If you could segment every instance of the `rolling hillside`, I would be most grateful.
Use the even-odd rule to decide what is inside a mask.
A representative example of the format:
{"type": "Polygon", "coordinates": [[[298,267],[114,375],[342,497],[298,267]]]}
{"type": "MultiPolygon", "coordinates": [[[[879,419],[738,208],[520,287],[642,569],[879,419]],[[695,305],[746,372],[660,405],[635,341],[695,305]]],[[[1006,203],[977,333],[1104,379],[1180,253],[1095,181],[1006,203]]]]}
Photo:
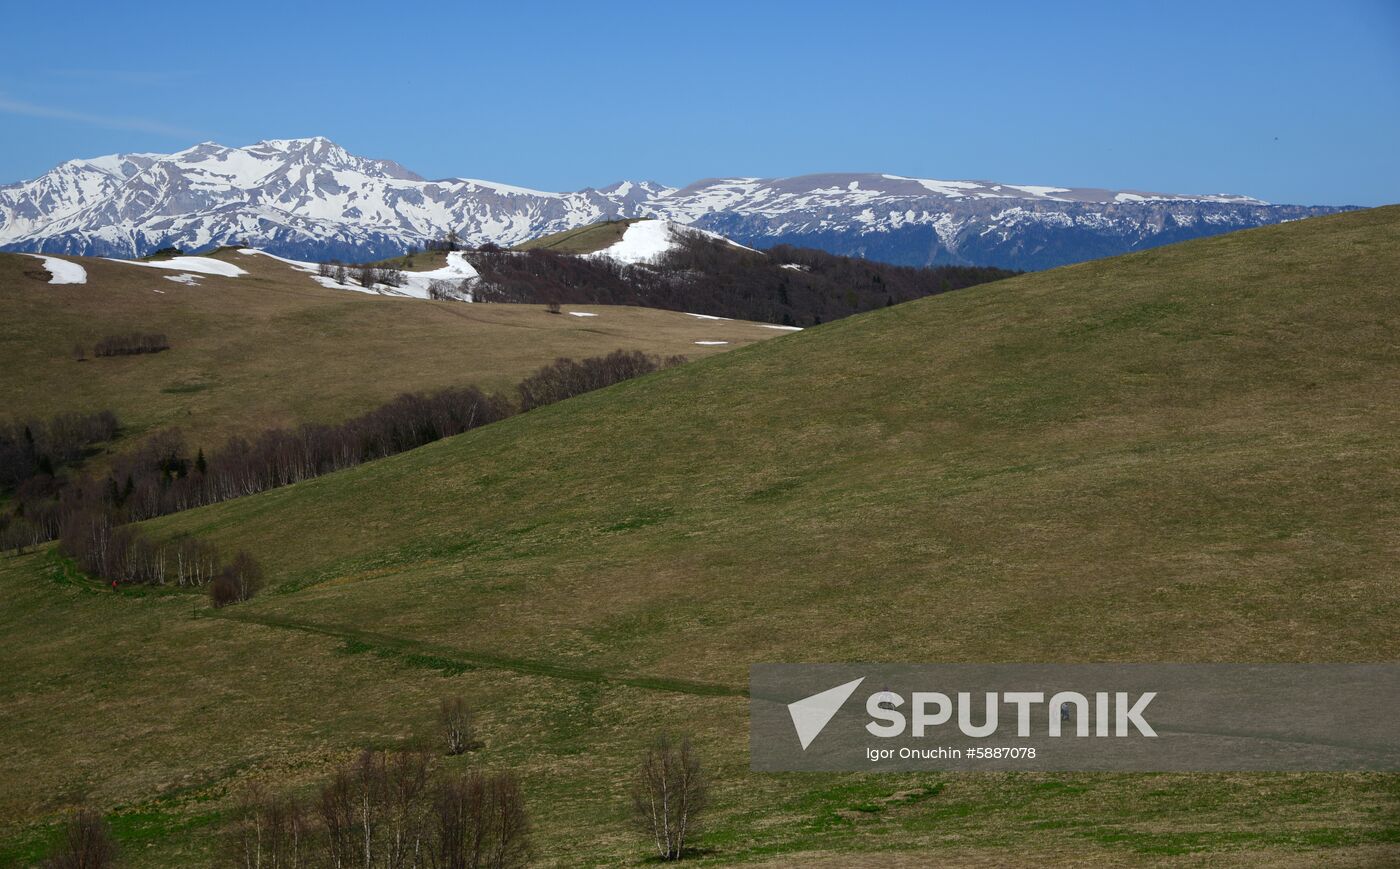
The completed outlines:
{"type": "Polygon", "coordinates": [[[0,380],[0,417],[47,416],[59,412],[113,409],[132,435],[176,425],[205,443],[278,425],[338,421],[382,403],[400,392],[476,383],[487,389],[511,387],[528,372],[561,356],[580,358],[623,348],[695,359],[783,333],[748,323],[699,319],[679,313],[616,307],[582,306],[552,316],[536,305],[479,305],[384,297],[323,287],[311,276],[277,259],[225,250],[212,257],[246,273],[236,277],[198,273],[179,282],[183,269],[158,269],[93,258],[66,258],[86,272],[86,284],[53,284],[40,259],[0,253],[0,360],[17,375],[0,380]],[[92,344],[103,336],[133,331],[166,333],[172,350],[145,356],[90,358],[92,344]],[[75,362],[73,345],[85,345],[89,359],[75,362]]]}
{"type": "Polygon", "coordinates": [[[0,653],[10,665],[0,680],[3,857],[36,855],[63,809],[84,799],[106,810],[138,866],[200,861],[217,848],[215,832],[239,788],[251,781],[305,787],[363,745],[394,745],[429,726],[438,696],[462,692],[480,711],[486,746],[472,762],[520,770],[546,865],[639,863],[647,852],[626,822],[626,780],[638,749],[660,727],[691,730],[713,776],[715,807],[698,841],[701,862],[851,864],[1384,865],[1400,859],[1400,783],[1388,775],[760,775],[747,772],[745,683],[751,661],[1365,661],[1400,657],[1400,408],[1393,399],[1400,376],[1400,208],[1391,207],[1254,230],[1021,277],[890,307],[641,378],[339,474],[147,523],[150,534],[190,532],[251,551],[267,567],[272,589],[215,617],[186,593],[109,593],[84,582],[50,551],[0,560],[0,653]]]}

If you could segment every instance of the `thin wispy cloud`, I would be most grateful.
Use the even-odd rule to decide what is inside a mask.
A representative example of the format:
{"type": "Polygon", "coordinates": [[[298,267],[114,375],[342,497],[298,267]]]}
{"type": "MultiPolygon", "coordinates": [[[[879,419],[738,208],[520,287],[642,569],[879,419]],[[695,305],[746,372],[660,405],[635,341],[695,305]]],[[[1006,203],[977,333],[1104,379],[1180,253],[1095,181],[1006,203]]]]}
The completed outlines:
{"type": "Polygon", "coordinates": [[[205,137],[205,133],[151,119],[125,116],[107,116],[69,110],[59,107],[39,105],[12,99],[0,94],[0,113],[67,121],[112,129],[132,130],[184,139],[205,137]]]}

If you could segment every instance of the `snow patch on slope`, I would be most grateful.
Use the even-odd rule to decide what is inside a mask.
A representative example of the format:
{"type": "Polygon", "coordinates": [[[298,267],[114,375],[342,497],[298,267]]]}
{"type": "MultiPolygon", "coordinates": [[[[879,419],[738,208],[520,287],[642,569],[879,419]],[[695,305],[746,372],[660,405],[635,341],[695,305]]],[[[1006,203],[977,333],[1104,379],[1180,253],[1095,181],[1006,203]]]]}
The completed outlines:
{"type": "Polygon", "coordinates": [[[82,265],[54,257],[35,254],[27,254],[43,261],[43,265],[51,273],[50,284],[85,284],[87,280],[87,274],[85,269],[82,265]]]}
{"type": "Polygon", "coordinates": [[[624,264],[647,264],[655,262],[679,244],[679,233],[689,233],[724,242],[737,248],[756,253],[760,252],[715,233],[693,227],[683,226],[662,219],[647,219],[633,222],[627,226],[621,239],[605,249],[584,255],[590,257],[605,257],[624,264]]]}
{"type": "MultiPolygon", "coordinates": [[[[403,272],[404,284],[399,287],[392,287],[378,282],[371,288],[349,283],[338,283],[333,279],[319,274],[319,264],[281,257],[256,248],[239,249],[239,254],[264,256],[288,265],[297,270],[308,273],[318,284],[328,288],[392,296],[430,299],[429,288],[434,281],[446,281],[455,285],[478,279],[480,273],[458,252],[448,252],[446,265],[439,269],[421,272],[403,272]]],[[[472,301],[469,291],[464,301],[472,301]]],[[[351,272],[356,273],[355,266],[348,266],[351,272]]]]}
{"type": "MultiPolygon", "coordinates": [[[[480,277],[479,273],[459,252],[448,252],[446,265],[440,269],[424,272],[404,272],[405,285],[398,288],[386,288],[386,293],[402,295],[425,299],[429,298],[429,287],[435,281],[445,281],[455,284],[460,284],[464,281],[474,281],[480,277]]],[[[471,295],[468,291],[466,300],[471,302],[471,295]]]]}
{"type": "Polygon", "coordinates": [[[187,256],[178,256],[163,260],[151,261],[141,261],[107,258],[111,261],[128,265],[226,277],[237,277],[247,272],[233,264],[207,257],[187,256]]]}
{"type": "Polygon", "coordinates": [[[610,246],[586,256],[595,257],[605,257],[621,263],[634,264],[654,262],[673,248],[676,244],[670,223],[663,220],[640,220],[627,226],[621,239],[610,246]]]}

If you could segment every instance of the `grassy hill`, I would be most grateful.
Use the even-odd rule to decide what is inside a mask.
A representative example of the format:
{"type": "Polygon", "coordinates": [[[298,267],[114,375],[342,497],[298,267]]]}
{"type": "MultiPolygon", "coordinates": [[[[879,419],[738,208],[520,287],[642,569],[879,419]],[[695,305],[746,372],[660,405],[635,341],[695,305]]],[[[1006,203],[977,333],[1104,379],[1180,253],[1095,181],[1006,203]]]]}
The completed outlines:
{"type": "Polygon", "coordinates": [[[416,250],[405,254],[372,262],[367,264],[377,267],[394,268],[406,271],[429,271],[439,269],[447,264],[447,250],[416,250]]]}
{"type": "Polygon", "coordinates": [[[631,221],[614,221],[544,238],[544,245],[503,252],[476,251],[469,258],[482,277],[481,298],[497,301],[533,302],[550,301],[591,304],[627,304],[805,327],[927,296],[1010,277],[1015,273],[993,268],[941,266],[930,268],[901,267],[781,245],[761,253],[717,237],[682,230],[672,234],[669,250],[646,264],[625,265],[609,259],[568,255],[567,251],[601,249],[617,241],[631,221]]]}
{"type": "Polygon", "coordinates": [[[403,391],[476,383],[490,389],[513,386],[522,376],[560,356],[585,357],[623,348],[699,358],[781,333],[740,322],[703,321],[677,313],[622,307],[578,307],[594,317],[547,314],[541,306],[479,305],[383,297],[320,287],[311,277],[276,260],[226,249],[216,255],[249,272],[237,278],[201,276],[196,287],[165,280],[176,272],[90,258],[72,258],[88,271],[88,284],[51,285],[39,259],[0,253],[0,360],[15,376],[0,379],[0,416],[45,416],[60,412],[113,408],[133,434],[178,425],[197,440],[220,442],[230,434],[307,421],[338,421],[375,406],[403,391]],[[155,355],[73,360],[74,343],[90,346],[102,336],[138,330],[166,333],[173,349],[155,355]],[[698,345],[698,340],[724,341],[728,344],[698,345]]]}
{"type": "Polygon", "coordinates": [[[619,385],[347,472],[148,523],[153,535],[188,531],[252,551],[268,569],[273,589],[215,617],[185,593],[107,593],[77,578],[50,551],[0,561],[0,653],[10,665],[0,677],[3,856],[35,855],[64,807],[85,799],[107,810],[138,866],[197,861],[208,855],[233,794],[248,781],[307,786],[362,745],[391,745],[428,726],[438,696],[462,692],[480,709],[486,745],[473,762],[520,770],[546,864],[638,863],[648,852],[626,823],[625,782],[639,747],[660,727],[692,731],[714,777],[714,809],[698,842],[706,862],[850,864],[1384,865],[1400,859],[1400,781],[1389,775],[758,775],[747,772],[745,667],[757,661],[1364,661],[1400,656],[1400,408],[1398,404],[1400,207],[1269,227],[1021,277],[872,312],[619,385]]]}
{"type": "Polygon", "coordinates": [[[515,246],[512,250],[550,250],[558,253],[579,254],[593,253],[611,246],[621,239],[627,227],[640,219],[619,219],[602,221],[529,240],[515,246]]]}

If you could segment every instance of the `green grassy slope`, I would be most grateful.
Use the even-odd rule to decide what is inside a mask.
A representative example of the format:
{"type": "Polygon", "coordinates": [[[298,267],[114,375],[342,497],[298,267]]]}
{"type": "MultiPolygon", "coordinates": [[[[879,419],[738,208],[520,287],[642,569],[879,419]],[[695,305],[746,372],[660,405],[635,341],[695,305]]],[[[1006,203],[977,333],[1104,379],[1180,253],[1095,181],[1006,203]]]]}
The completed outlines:
{"type": "Polygon", "coordinates": [[[624,783],[636,747],[663,725],[694,730],[716,778],[716,809],[699,843],[713,863],[766,860],[1007,863],[1381,865],[1400,849],[1400,784],[1393,775],[1138,776],[1100,775],[757,776],[746,772],[745,666],[758,660],[1219,661],[1390,660],[1400,655],[1400,411],[1398,407],[1400,207],[1254,230],[1013,279],[863,315],[604,390],[351,471],[149,523],[156,535],[186,530],[254,552],[276,588],[215,618],[193,620],[187,595],[111,595],[70,582],[48,552],[4,562],[0,588],[11,601],[0,627],[0,701],[16,711],[2,731],[12,752],[0,758],[10,853],[31,852],[61,808],[83,795],[131,825],[149,863],[209,850],[218,815],[241,780],[307,783],[359,745],[392,743],[426,723],[434,696],[460,690],[480,706],[489,731],[484,762],[521,769],[540,837],[568,845],[543,856],[559,865],[639,860],[646,851],[625,826],[624,783]],[[78,770],[61,759],[91,750],[89,709],[105,709],[112,739],[78,770]]]}
{"type": "Polygon", "coordinates": [[[964,659],[1359,659],[1400,654],[1400,633],[1377,630],[1395,615],[1394,559],[1400,407],[1387,398],[1397,380],[1396,212],[1387,210],[1186,245],[1047,273],[891,309],[613,389],[377,465],[170,521],[229,541],[246,540],[299,592],[248,608],[367,622],[392,614],[394,628],[437,639],[479,627],[481,650],[530,649],[628,669],[733,682],[743,678],[742,646],[760,660],[810,652],[810,624],[823,624],[825,655],[964,659]],[[457,611],[443,611],[443,584],[466,595],[479,584],[511,586],[457,611]],[[906,613],[894,638],[871,633],[865,613],[906,613]],[[346,514],[360,519],[351,535],[338,530],[346,514]]]}
{"type": "Polygon", "coordinates": [[[541,306],[479,305],[383,297],[320,287],[308,276],[272,259],[224,250],[217,255],[250,272],[238,278],[202,277],[197,287],[165,280],[172,272],[89,258],[75,258],[89,271],[87,285],[50,285],[39,259],[0,253],[0,359],[13,376],[0,378],[0,417],[113,408],[134,433],[176,425],[204,443],[219,442],[231,434],[306,421],[340,421],[406,391],[475,383],[489,389],[512,387],[522,376],[560,356],[585,357],[623,348],[699,358],[782,333],[743,323],[703,321],[676,313],[632,308],[576,308],[599,314],[588,318],[547,314],[541,306]],[[91,344],[105,335],[135,330],[166,332],[173,349],[157,355],[73,361],[74,343],[91,344]],[[727,340],[728,345],[696,345],[695,340],[727,340]]]}
{"type": "Polygon", "coordinates": [[[549,249],[560,253],[579,254],[591,253],[607,248],[621,239],[628,225],[639,219],[606,220],[530,240],[515,246],[513,250],[549,249]]]}

